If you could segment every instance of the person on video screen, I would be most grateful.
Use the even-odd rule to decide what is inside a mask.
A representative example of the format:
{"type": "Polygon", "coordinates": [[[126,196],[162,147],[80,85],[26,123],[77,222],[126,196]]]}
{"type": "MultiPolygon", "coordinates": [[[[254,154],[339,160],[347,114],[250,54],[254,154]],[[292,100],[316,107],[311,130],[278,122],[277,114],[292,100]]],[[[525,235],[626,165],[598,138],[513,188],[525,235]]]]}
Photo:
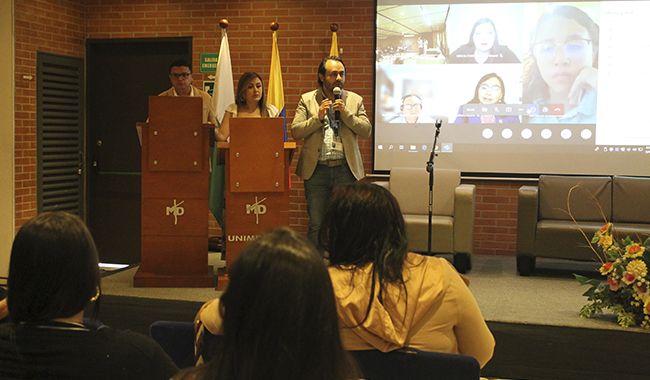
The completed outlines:
{"type": "Polygon", "coordinates": [[[448,63],[471,63],[475,64],[492,63],[520,63],[519,59],[506,45],[499,45],[496,27],[493,21],[488,18],[481,18],[475,22],[471,32],[468,43],[461,46],[449,55],[448,63]]]}
{"type": "Polygon", "coordinates": [[[398,117],[390,121],[389,123],[435,123],[435,120],[429,116],[421,115],[423,104],[422,99],[417,95],[413,94],[409,94],[402,97],[402,101],[400,107],[401,112],[401,116],[398,117]]]}
{"type": "MultiPolygon", "coordinates": [[[[504,100],[505,94],[505,88],[504,83],[501,77],[494,73],[490,73],[482,77],[478,82],[475,91],[474,98],[466,104],[475,104],[494,105],[505,104],[504,100]]],[[[515,115],[474,115],[463,116],[463,106],[461,105],[458,111],[458,116],[453,123],[520,123],[519,116],[515,115]]],[[[507,107],[493,106],[487,108],[494,111],[496,107],[505,111],[507,107]]]]}
{"type": "Polygon", "coordinates": [[[563,115],[532,117],[528,120],[533,123],[596,123],[597,86],[598,72],[597,68],[599,37],[599,27],[584,11],[572,6],[559,6],[541,16],[531,34],[531,45],[529,68],[524,74],[524,102],[530,104],[548,104],[557,109],[556,105],[563,105],[563,115]]]}

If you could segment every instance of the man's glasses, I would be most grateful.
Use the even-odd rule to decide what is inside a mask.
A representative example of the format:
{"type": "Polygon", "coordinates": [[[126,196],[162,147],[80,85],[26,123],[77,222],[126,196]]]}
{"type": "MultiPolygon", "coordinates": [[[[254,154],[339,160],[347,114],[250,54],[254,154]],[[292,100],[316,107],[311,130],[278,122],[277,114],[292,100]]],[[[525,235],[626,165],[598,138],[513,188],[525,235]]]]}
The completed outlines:
{"type": "Polygon", "coordinates": [[[537,58],[553,59],[556,56],[558,48],[562,48],[564,56],[569,59],[581,58],[584,54],[585,50],[592,41],[589,39],[578,38],[580,39],[573,39],[560,44],[556,44],[549,42],[541,42],[533,45],[533,52],[537,58]]]}
{"type": "Polygon", "coordinates": [[[179,77],[183,77],[181,78],[186,79],[192,74],[190,73],[173,73],[171,74],[174,79],[179,79],[179,77]]]}
{"type": "Polygon", "coordinates": [[[422,105],[421,103],[417,103],[415,104],[404,104],[403,106],[404,110],[419,109],[421,110],[422,109],[422,105]]]}
{"type": "Polygon", "coordinates": [[[501,87],[498,85],[494,85],[490,86],[486,84],[482,84],[480,87],[481,90],[486,91],[490,90],[492,92],[497,92],[501,90],[501,87]]]}

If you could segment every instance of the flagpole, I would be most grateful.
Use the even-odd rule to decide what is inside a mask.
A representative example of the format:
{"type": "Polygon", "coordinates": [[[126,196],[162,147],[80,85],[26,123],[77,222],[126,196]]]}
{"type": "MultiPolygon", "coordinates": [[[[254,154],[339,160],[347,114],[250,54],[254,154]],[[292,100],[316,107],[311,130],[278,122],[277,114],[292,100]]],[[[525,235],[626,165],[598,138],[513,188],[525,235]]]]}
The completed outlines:
{"type": "Polygon", "coordinates": [[[330,29],[333,34],[332,35],[332,43],[330,51],[330,56],[334,56],[338,57],[339,56],[339,52],[337,38],[337,31],[339,30],[339,26],[337,23],[333,23],[330,25],[330,29]]]}

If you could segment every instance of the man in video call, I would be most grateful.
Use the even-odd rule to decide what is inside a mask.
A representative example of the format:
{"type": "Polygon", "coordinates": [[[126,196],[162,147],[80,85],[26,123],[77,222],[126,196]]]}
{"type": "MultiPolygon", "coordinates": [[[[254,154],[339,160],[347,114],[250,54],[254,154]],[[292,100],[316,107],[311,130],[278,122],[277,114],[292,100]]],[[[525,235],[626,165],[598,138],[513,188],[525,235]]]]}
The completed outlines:
{"type": "Polygon", "coordinates": [[[217,125],[216,116],[216,112],[213,106],[211,96],[205,92],[192,85],[192,81],[193,81],[191,64],[181,59],[173,62],[170,66],[170,72],[169,77],[172,84],[171,88],[159,94],[161,96],[201,97],[203,101],[203,122],[206,123],[208,122],[217,125]]]}
{"type": "Polygon", "coordinates": [[[337,186],[356,181],[364,177],[364,170],[358,143],[358,136],[365,138],[370,136],[372,128],[363,104],[363,98],[355,93],[343,90],[345,82],[346,69],[342,60],[334,55],[323,59],[318,69],[318,82],[320,87],[301,96],[291,127],[292,136],[296,141],[305,139],[295,173],[303,179],[309,219],[308,239],[318,247],[318,235],[328,199],[332,190],[337,186]],[[340,96],[334,93],[340,91],[340,96]]]}
{"type": "Polygon", "coordinates": [[[389,123],[435,123],[434,119],[428,116],[421,115],[423,104],[422,99],[417,95],[413,94],[409,94],[402,97],[402,102],[400,106],[400,110],[402,115],[390,121],[389,123]]]}

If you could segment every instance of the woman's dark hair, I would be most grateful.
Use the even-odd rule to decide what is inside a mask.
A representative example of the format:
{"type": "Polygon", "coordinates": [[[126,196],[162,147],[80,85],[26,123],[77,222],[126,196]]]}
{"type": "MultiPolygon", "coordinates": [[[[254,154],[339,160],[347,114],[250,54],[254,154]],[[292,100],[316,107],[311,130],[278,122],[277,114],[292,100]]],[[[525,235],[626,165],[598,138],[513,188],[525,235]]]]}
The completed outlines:
{"type": "Polygon", "coordinates": [[[468,104],[481,103],[479,97],[479,90],[481,85],[486,81],[492,78],[496,78],[499,80],[502,91],[502,97],[496,102],[501,104],[505,103],[504,100],[506,91],[504,83],[501,77],[500,77],[495,73],[490,73],[483,76],[478,82],[475,89],[475,94],[473,99],[468,102],[468,104]]]}
{"type": "Polygon", "coordinates": [[[482,18],[478,20],[477,20],[474,25],[472,29],[469,37],[469,41],[466,45],[472,48],[472,49],[476,48],[476,47],[474,43],[474,35],[477,27],[480,25],[488,23],[493,27],[495,37],[493,46],[490,50],[492,53],[492,49],[495,49],[499,44],[498,40],[498,36],[495,24],[494,23],[491,19],[487,18],[482,18]]]}
{"type": "MultiPolygon", "coordinates": [[[[329,56],[325,58],[321,61],[321,62],[318,69],[318,74],[322,74],[324,77],[326,74],[326,68],[325,66],[327,61],[332,60],[339,62],[344,66],[344,70],[347,74],[347,70],[345,65],[341,58],[337,56],[329,56]]],[[[318,76],[318,83],[322,88],[323,82],[320,78],[320,76],[318,76]]]]}
{"type": "Polygon", "coordinates": [[[281,228],[261,237],[246,247],[233,263],[229,272],[229,285],[220,300],[223,339],[221,348],[207,366],[190,372],[187,377],[204,379],[235,380],[271,379],[286,380],[318,379],[329,380],[358,378],[354,364],[341,344],[336,305],[331,280],[322,258],[307,239],[288,228],[281,228]],[[203,372],[198,376],[191,374],[196,371],[203,372]]]}
{"type": "Polygon", "coordinates": [[[599,26],[593,21],[589,15],[580,9],[573,6],[563,6],[556,6],[551,12],[545,13],[539,18],[534,29],[531,32],[530,45],[530,50],[526,57],[523,82],[524,94],[523,103],[534,103],[547,98],[549,94],[548,86],[542,77],[535,57],[532,51],[534,46],[537,42],[537,34],[541,25],[555,18],[561,18],[573,20],[586,29],[591,40],[593,59],[592,66],[598,69],[599,31],[599,26]]]}
{"type": "Polygon", "coordinates": [[[388,190],[380,186],[366,183],[354,183],[334,188],[324,216],[320,232],[319,241],[323,248],[329,252],[330,264],[344,270],[356,271],[372,264],[372,270],[368,308],[362,324],[368,316],[375,292],[379,292],[380,301],[387,284],[399,284],[406,290],[402,273],[404,264],[408,253],[408,245],[404,220],[397,200],[388,190]]]}
{"type": "Polygon", "coordinates": [[[266,92],[264,88],[264,83],[260,75],[254,72],[250,71],[246,72],[240,77],[237,88],[237,95],[235,101],[239,107],[247,105],[246,104],[245,94],[249,84],[255,79],[259,79],[262,85],[262,94],[258,104],[260,111],[260,117],[268,117],[269,115],[266,105],[266,92]]]}
{"type": "MultiPolygon", "coordinates": [[[[15,323],[27,322],[32,323],[70,317],[85,309],[93,297],[97,295],[100,288],[100,271],[98,265],[98,254],[92,236],[83,222],[77,216],[63,212],[45,212],[27,221],[19,230],[14,240],[11,253],[8,283],[8,304],[11,321],[15,323]]],[[[99,308],[99,298],[95,302],[93,318],[97,315],[99,308]]]]}

